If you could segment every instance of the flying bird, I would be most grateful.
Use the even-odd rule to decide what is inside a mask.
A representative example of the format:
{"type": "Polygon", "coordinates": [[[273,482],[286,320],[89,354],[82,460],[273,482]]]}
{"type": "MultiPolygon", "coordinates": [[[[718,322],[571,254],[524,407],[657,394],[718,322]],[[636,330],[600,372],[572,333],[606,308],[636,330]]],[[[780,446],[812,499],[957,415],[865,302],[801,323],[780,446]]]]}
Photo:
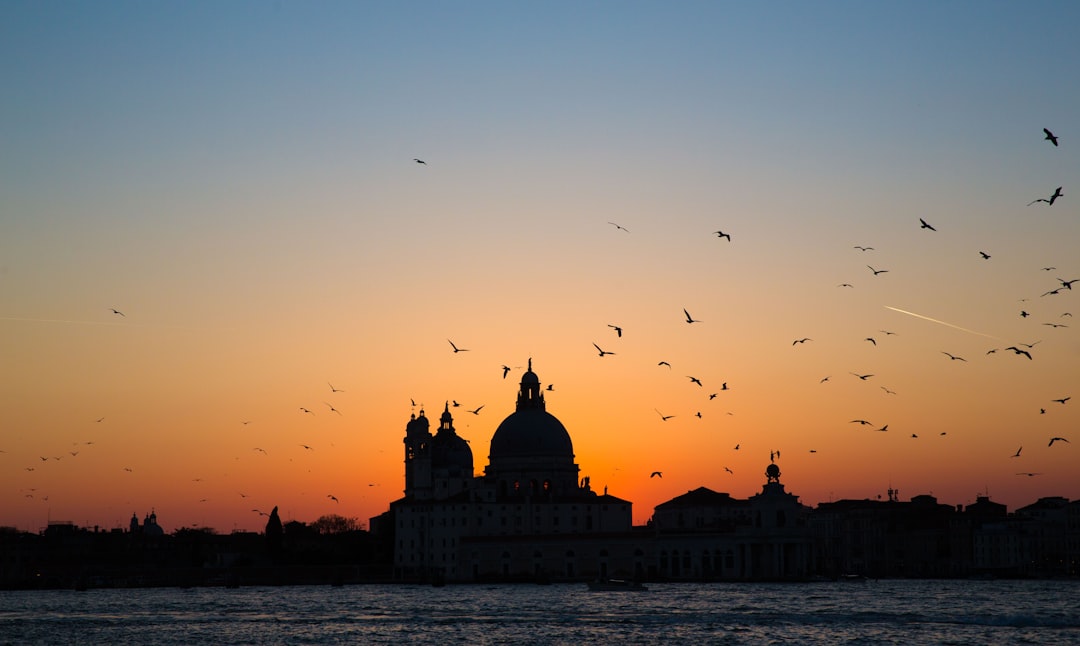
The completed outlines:
{"type": "Polygon", "coordinates": [[[1050,141],[1056,148],[1058,145],[1058,137],[1053,134],[1049,129],[1043,127],[1043,132],[1045,133],[1044,140],[1050,141]]]}
{"type": "Polygon", "coordinates": [[[662,478],[662,472],[658,471],[655,471],[650,474],[650,478],[654,477],[658,477],[662,478]]]}
{"type": "Polygon", "coordinates": [[[610,351],[606,351],[602,350],[594,341],[593,346],[598,350],[600,358],[601,357],[610,354],[610,355],[614,355],[615,353],[610,351]]]}
{"type": "Polygon", "coordinates": [[[691,324],[695,322],[701,322],[700,320],[696,320],[692,318],[688,311],[684,308],[684,312],[686,319],[687,324],[691,324]]]}
{"type": "Polygon", "coordinates": [[[1058,198],[1063,196],[1062,187],[1059,186],[1052,195],[1048,198],[1039,198],[1029,203],[1028,206],[1029,206],[1038,202],[1045,202],[1049,205],[1052,206],[1056,200],[1058,198]]]}
{"type": "Polygon", "coordinates": [[[920,227],[920,228],[924,229],[928,229],[932,231],[938,231],[934,227],[927,223],[924,219],[920,218],[919,217],[920,227]]]}
{"type": "Polygon", "coordinates": [[[1024,472],[1020,472],[1015,475],[1022,475],[1030,477],[1041,475],[1041,473],[1024,472]]]}
{"type": "Polygon", "coordinates": [[[452,348],[454,353],[462,352],[465,351],[469,351],[468,349],[462,348],[458,348],[451,340],[447,339],[450,344],[452,348]]]}
{"type": "Polygon", "coordinates": [[[503,378],[505,379],[508,373],[511,369],[509,366],[505,365],[502,366],[503,374],[503,378]]]}
{"type": "Polygon", "coordinates": [[[661,417],[662,421],[666,421],[669,419],[674,417],[674,415],[666,415],[666,416],[657,409],[653,408],[661,417]]]}
{"type": "Polygon", "coordinates": [[[616,331],[618,337],[622,337],[622,328],[619,326],[608,324],[608,326],[616,331]]]}
{"type": "Polygon", "coordinates": [[[724,471],[728,473],[733,474],[734,472],[728,467],[724,467],[724,471]]]}
{"type": "Polygon", "coordinates": [[[1066,397],[1052,400],[1052,401],[1063,404],[1064,405],[1067,401],[1071,399],[1071,395],[1066,397]]]}
{"type": "Polygon", "coordinates": [[[337,497],[333,495],[329,494],[327,496],[328,499],[332,500],[336,503],[338,503],[339,502],[337,497]]]}
{"type": "Polygon", "coordinates": [[[304,407],[299,407],[299,411],[300,410],[304,413],[310,414],[314,415],[314,413],[310,410],[304,407]]]}
{"type": "Polygon", "coordinates": [[[856,246],[852,247],[861,251],[866,252],[864,251],[874,250],[874,248],[873,247],[856,245],[856,246]]]}
{"type": "Polygon", "coordinates": [[[670,370],[671,366],[667,361],[661,361],[656,365],[661,366],[667,366],[670,370]]]}
{"type": "Polygon", "coordinates": [[[852,420],[848,423],[858,423],[861,425],[872,425],[872,423],[866,420],[862,419],[854,419],[856,420],[852,420]]]}
{"type": "Polygon", "coordinates": [[[1023,350],[1015,346],[1011,346],[1004,349],[1014,351],[1014,353],[1018,355],[1022,355],[1026,356],[1030,361],[1032,358],[1031,354],[1027,350],[1023,350]]]}
{"type": "Polygon", "coordinates": [[[122,312],[114,308],[110,308],[111,312],[122,317],[126,317],[122,312]]]}
{"type": "Polygon", "coordinates": [[[730,243],[731,239],[731,236],[721,231],[715,231],[717,232],[713,232],[720,238],[726,238],[730,243]]]}
{"type": "Polygon", "coordinates": [[[847,287],[851,288],[855,287],[852,284],[848,283],[842,283],[837,286],[839,287],[847,287]]]}
{"type": "Polygon", "coordinates": [[[872,344],[876,346],[876,340],[872,337],[867,337],[863,340],[871,342],[872,344]]]}
{"type": "Polygon", "coordinates": [[[622,226],[614,222],[609,221],[608,224],[610,224],[614,226],[618,229],[623,231],[629,233],[629,230],[622,226]]]}
{"type": "Polygon", "coordinates": [[[323,402],[329,407],[330,412],[334,412],[340,416],[342,414],[335,407],[327,402],[323,402]]]}
{"type": "Polygon", "coordinates": [[[876,276],[882,273],[886,273],[889,271],[887,270],[882,270],[876,269],[869,265],[866,266],[874,273],[872,274],[876,276]]]}
{"type": "Polygon", "coordinates": [[[426,161],[422,160],[418,158],[413,158],[413,161],[417,163],[417,164],[426,165],[426,161]]]}
{"type": "Polygon", "coordinates": [[[802,338],[794,340],[792,344],[793,346],[797,344],[802,344],[813,339],[807,337],[806,338],[802,338]]]}
{"type": "Polygon", "coordinates": [[[1054,442],[1060,441],[1068,443],[1070,443],[1069,440],[1063,437],[1052,437],[1049,442],[1048,447],[1053,446],[1054,442]]]}
{"type": "Polygon", "coordinates": [[[480,406],[473,410],[469,410],[466,412],[469,412],[475,415],[479,415],[480,410],[485,406],[483,405],[480,406]]]}
{"type": "Polygon", "coordinates": [[[952,360],[957,360],[967,362],[965,361],[967,360],[962,357],[953,355],[947,352],[943,351],[942,352],[942,353],[949,357],[952,360]]]}
{"type": "Polygon", "coordinates": [[[1011,457],[1014,458],[1020,457],[1022,450],[1022,444],[1017,450],[1011,457]]]}
{"type": "Polygon", "coordinates": [[[984,259],[990,259],[991,257],[990,255],[983,251],[979,251],[980,256],[984,259]]]}
{"type": "Polygon", "coordinates": [[[692,376],[687,376],[690,380],[692,383],[696,383],[699,387],[703,387],[703,385],[701,381],[697,378],[692,376]]]}
{"type": "Polygon", "coordinates": [[[1074,279],[1066,281],[1060,278],[1056,278],[1061,284],[1065,288],[1071,290],[1072,288],[1072,284],[1076,282],[1080,279],[1074,279]]]}
{"type": "Polygon", "coordinates": [[[329,387],[330,386],[332,393],[343,392],[344,392],[344,390],[338,389],[335,388],[332,384],[333,383],[328,382],[329,387]]]}
{"type": "Polygon", "coordinates": [[[857,377],[861,380],[866,380],[871,377],[875,375],[871,374],[865,374],[865,375],[852,372],[849,374],[852,374],[857,377]]]}

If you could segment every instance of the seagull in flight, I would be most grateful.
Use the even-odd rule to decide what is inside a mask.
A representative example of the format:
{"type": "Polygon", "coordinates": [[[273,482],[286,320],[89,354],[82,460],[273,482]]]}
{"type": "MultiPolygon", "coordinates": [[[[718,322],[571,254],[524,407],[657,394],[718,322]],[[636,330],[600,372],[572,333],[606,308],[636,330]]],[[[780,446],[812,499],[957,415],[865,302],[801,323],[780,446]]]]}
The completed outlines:
{"type": "Polygon", "coordinates": [[[654,471],[650,474],[650,478],[654,477],[658,477],[662,478],[663,477],[662,472],[658,471],[654,471]]]}
{"type": "Polygon", "coordinates": [[[703,385],[701,381],[697,378],[692,376],[687,376],[690,380],[692,383],[696,383],[699,387],[703,387],[703,385]]]}
{"type": "Polygon", "coordinates": [[[856,420],[852,420],[848,423],[858,423],[861,425],[873,425],[872,423],[866,420],[862,419],[854,419],[856,420]]]}
{"type": "Polygon", "coordinates": [[[608,326],[616,331],[618,337],[622,337],[622,328],[619,326],[608,324],[608,326]]]}
{"type": "Polygon", "coordinates": [[[874,250],[874,248],[873,247],[856,245],[856,246],[852,247],[854,248],[864,252],[867,251],[874,250]]]}
{"type": "Polygon", "coordinates": [[[667,366],[670,370],[671,366],[667,361],[661,361],[656,365],[661,366],[667,366]]]}
{"type": "Polygon", "coordinates": [[[966,362],[966,361],[967,360],[962,357],[953,355],[947,352],[943,351],[942,352],[942,353],[949,357],[952,360],[958,360],[966,362]]]}
{"type": "Polygon", "coordinates": [[[674,417],[674,415],[666,415],[666,416],[657,409],[653,408],[661,417],[662,421],[666,421],[669,419],[674,417]]]}
{"type": "Polygon", "coordinates": [[[876,346],[877,345],[876,340],[872,337],[867,337],[863,340],[871,342],[872,344],[876,346]]]}
{"type": "Polygon", "coordinates": [[[458,348],[451,340],[447,339],[450,344],[452,348],[454,353],[462,352],[465,351],[469,351],[468,349],[462,348],[458,348]]]}
{"type": "Polygon", "coordinates": [[[979,251],[980,256],[984,259],[990,259],[991,257],[990,255],[983,251],[979,251]]]}
{"type": "Polygon", "coordinates": [[[329,407],[329,411],[337,413],[340,417],[341,413],[334,406],[327,402],[323,402],[329,407]]]}
{"type": "Polygon", "coordinates": [[[610,224],[614,226],[618,229],[623,231],[629,233],[629,230],[622,226],[614,222],[609,221],[608,224],[610,224]]]}
{"type": "Polygon", "coordinates": [[[338,503],[339,502],[337,497],[331,494],[328,494],[327,497],[328,499],[332,500],[336,503],[338,503]]]}
{"type": "Polygon", "coordinates": [[[1025,472],[1020,472],[1015,475],[1022,475],[1030,477],[1041,475],[1041,473],[1025,472]]]}
{"type": "Polygon", "coordinates": [[[886,273],[889,271],[887,270],[882,270],[876,269],[869,265],[866,266],[874,273],[872,274],[876,276],[882,273],[886,273]]]}
{"type": "Polygon", "coordinates": [[[1063,404],[1064,405],[1067,401],[1071,399],[1071,395],[1066,397],[1052,400],[1052,401],[1063,404]]]}
{"type": "Polygon", "coordinates": [[[424,165],[428,164],[423,160],[418,158],[413,158],[413,161],[417,163],[418,164],[424,165]]]}
{"type": "Polygon", "coordinates": [[[1049,129],[1043,127],[1043,132],[1045,133],[1044,140],[1050,141],[1056,148],[1058,145],[1058,137],[1053,134],[1049,129]]]}
{"type": "Polygon", "coordinates": [[[503,378],[505,379],[508,373],[511,369],[509,366],[505,365],[502,366],[503,374],[503,378]]]}
{"type": "Polygon", "coordinates": [[[1021,445],[1014,454],[1009,457],[1015,458],[1020,457],[1022,450],[1022,445],[1021,445]]]}
{"type": "Polygon", "coordinates": [[[1054,442],[1059,441],[1070,443],[1069,440],[1063,437],[1052,437],[1049,442],[1048,447],[1053,446],[1054,442]]]}
{"type": "Polygon", "coordinates": [[[792,342],[793,346],[797,344],[802,344],[813,339],[806,337],[804,338],[797,339],[792,342]]]}
{"type": "Polygon", "coordinates": [[[865,375],[852,372],[849,374],[852,374],[860,379],[864,381],[873,376],[875,375],[871,374],[865,374],[865,375]]]}
{"type": "Polygon", "coordinates": [[[928,229],[932,231],[938,231],[934,227],[927,223],[924,219],[920,218],[919,217],[920,227],[920,228],[924,229],[928,229]]]}
{"type": "Polygon", "coordinates": [[[606,351],[602,350],[594,341],[593,346],[598,350],[600,358],[601,357],[610,354],[610,355],[614,355],[615,353],[610,351],[606,351]]]}
{"type": "Polygon", "coordinates": [[[689,324],[696,322],[701,322],[700,320],[696,320],[692,318],[688,311],[684,308],[684,313],[686,318],[686,322],[689,324]]]}
{"type": "Polygon", "coordinates": [[[713,232],[720,238],[726,238],[729,242],[731,241],[731,237],[730,235],[718,230],[719,231],[713,232]]]}
{"type": "Polygon", "coordinates": [[[1038,202],[1045,202],[1049,205],[1052,206],[1056,200],[1058,198],[1063,196],[1062,187],[1059,186],[1052,195],[1048,198],[1039,198],[1029,203],[1028,206],[1029,206],[1038,202]]]}
{"type": "Polygon", "coordinates": [[[1012,350],[1015,354],[1020,355],[1024,355],[1031,361],[1032,357],[1029,351],[1021,349],[1015,346],[1011,346],[1004,349],[1008,350],[1012,350]]]}
{"type": "Polygon", "coordinates": [[[1060,278],[1056,279],[1061,283],[1062,287],[1067,289],[1072,290],[1072,284],[1076,282],[1080,279],[1074,279],[1066,281],[1060,278]]]}
{"type": "Polygon", "coordinates": [[[333,383],[328,382],[329,387],[330,386],[332,393],[343,392],[344,392],[344,390],[338,389],[335,388],[332,384],[333,383]]]}
{"type": "Polygon", "coordinates": [[[123,312],[120,311],[114,308],[109,308],[112,313],[126,318],[126,317],[123,312]]]}
{"type": "Polygon", "coordinates": [[[473,410],[469,410],[466,412],[469,412],[475,415],[479,415],[480,410],[485,406],[483,405],[482,405],[477,408],[473,410]]]}

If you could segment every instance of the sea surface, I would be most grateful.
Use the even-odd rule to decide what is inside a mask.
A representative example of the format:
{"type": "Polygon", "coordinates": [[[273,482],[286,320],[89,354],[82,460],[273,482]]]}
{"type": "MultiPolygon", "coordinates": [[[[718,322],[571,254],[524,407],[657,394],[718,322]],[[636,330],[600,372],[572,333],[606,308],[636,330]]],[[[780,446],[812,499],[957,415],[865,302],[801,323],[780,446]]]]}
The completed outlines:
{"type": "Polygon", "coordinates": [[[1080,581],[883,581],[782,584],[650,584],[645,592],[590,592],[584,584],[524,585],[380,585],[213,588],[93,589],[86,591],[0,591],[0,644],[526,644],[662,644],[1080,644],[1080,581]]]}

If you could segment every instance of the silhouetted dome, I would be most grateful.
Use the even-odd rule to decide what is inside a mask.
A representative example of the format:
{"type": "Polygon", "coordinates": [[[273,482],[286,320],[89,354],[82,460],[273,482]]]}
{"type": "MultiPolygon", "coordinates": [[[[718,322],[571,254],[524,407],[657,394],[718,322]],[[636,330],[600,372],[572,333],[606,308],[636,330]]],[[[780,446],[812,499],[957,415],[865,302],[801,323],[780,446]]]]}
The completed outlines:
{"type": "Polygon", "coordinates": [[[500,424],[491,440],[490,449],[490,457],[492,461],[506,457],[558,457],[573,458],[572,442],[569,433],[558,419],[544,410],[536,408],[520,409],[511,414],[500,424]]]}
{"type": "Polygon", "coordinates": [[[473,474],[473,458],[470,446],[465,440],[456,434],[444,433],[437,433],[431,442],[432,469],[447,469],[451,475],[459,475],[470,478],[473,474]]]}
{"type": "Polygon", "coordinates": [[[446,470],[450,476],[473,477],[473,459],[471,448],[466,440],[457,435],[452,423],[453,419],[447,404],[440,419],[440,426],[436,434],[431,441],[432,470],[446,470]]]}

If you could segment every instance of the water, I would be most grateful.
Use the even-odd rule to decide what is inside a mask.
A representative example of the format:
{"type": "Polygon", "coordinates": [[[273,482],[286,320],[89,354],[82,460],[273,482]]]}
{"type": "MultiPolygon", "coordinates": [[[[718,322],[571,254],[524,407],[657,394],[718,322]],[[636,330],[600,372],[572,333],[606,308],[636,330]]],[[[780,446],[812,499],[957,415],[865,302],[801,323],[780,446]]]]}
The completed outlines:
{"type": "Polygon", "coordinates": [[[588,592],[584,584],[419,586],[367,585],[336,587],[291,587],[111,589],[0,592],[0,644],[402,644],[576,644],[599,643],[644,644],[669,643],[706,644],[1080,644],[1080,581],[872,581],[862,583],[756,584],[650,584],[647,592],[588,592]]]}

